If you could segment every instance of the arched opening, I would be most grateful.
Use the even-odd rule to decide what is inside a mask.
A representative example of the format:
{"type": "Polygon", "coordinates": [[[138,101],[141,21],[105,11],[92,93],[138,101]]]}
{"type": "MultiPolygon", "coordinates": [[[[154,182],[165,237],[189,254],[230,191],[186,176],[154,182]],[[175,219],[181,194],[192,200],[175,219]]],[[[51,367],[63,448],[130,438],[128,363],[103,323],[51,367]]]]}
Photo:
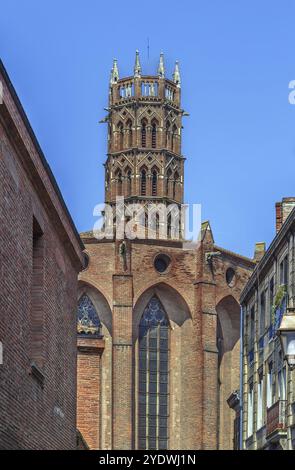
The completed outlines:
{"type": "Polygon", "coordinates": [[[116,175],[116,194],[117,196],[121,196],[122,194],[122,189],[123,183],[122,174],[121,170],[117,170],[116,175]]]}
{"type": "Polygon", "coordinates": [[[165,145],[168,150],[170,146],[170,121],[168,120],[166,124],[166,134],[165,145]]]}
{"type": "Polygon", "coordinates": [[[138,399],[139,403],[138,410],[138,447],[143,450],[148,449],[168,449],[168,401],[169,393],[168,389],[169,377],[169,332],[170,328],[169,321],[163,306],[157,296],[153,296],[148,303],[141,318],[139,326],[139,356],[138,399]]]}
{"type": "Polygon", "coordinates": [[[131,194],[132,178],[132,174],[131,169],[128,169],[127,172],[127,195],[130,196],[131,194]]]}
{"type": "Polygon", "coordinates": [[[141,187],[141,195],[144,196],[146,195],[146,171],[147,170],[143,169],[141,171],[141,177],[140,181],[141,187]]]}
{"type": "Polygon", "coordinates": [[[146,449],[160,449],[193,448],[194,437],[189,429],[193,424],[198,409],[193,410],[195,405],[189,398],[191,392],[197,385],[192,374],[191,363],[193,346],[195,339],[193,333],[191,315],[188,307],[182,296],[172,287],[164,283],[160,283],[150,287],[141,294],[135,304],[133,311],[133,327],[134,361],[136,373],[135,380],[135,414],[134,418],[136,423],[135,448],[146,449]],[[183,360],[179,360],[180,350],[183,360]],[[189,409],[189,418],[186,416],[189,409]]]}
{"type": "Polygon", "coordinates": [[[157,148],[157,121],[153,120],[152,125],[152,148],[157,148]]]}
{"type": "Polygon", "coordinates": [[[177,171],[174,173],[173,186],[173,199],[176,199],[176,192],[177,184],[179,180],[179,175],[177,171]]]}
{"type": "Polygon", "coordinates": [[[235,431],[235,412],[227,405],[227,400],[232,392],[239,389],[239,371],[240,317],[240,306],[233,296],[227,296],[220,301],[216,306],[217,318],[216,341],[218,352],[218,390],[219,408],[218,423],[219,449],[233,449],[235,440],[234,429],[235,431]]]}
{"type": "Polygon", "coordinates": [[[146,146],[146,137],[147,131],[146,129],[147,123],[144,119],[141,124],[141,145],[144,149],[146,146]]]}
{"type": "Polygon", "coordinates": [[[167,219],[167,236],[170,240],[171,239],[172,233],[172,226],[171,217],[171,213],[169,213],[167,219]]]}
{"type": "Polygon", "coordinates": [[[80,298],[78,303],[77,324],[77,331],[79,335],[101,336],[101,322],[98,314],[91,300],[88,295],[84,293],[80,298]]]}
{"type": "Polygon", "coordinates": [[[157,187],[158,177],[158,173],[156,169],[153,169],[152,174],[152,196],[157,196],[157,187]]]}
{"type": "Polygon", "coordinates": [[[122,122],[119,122],[117,127],[118,137],[118,150],[122,150],[124,146],[124,135],[123,126],[122,122]]]}
{"type": "Polygon", "coordinates": [[[170,189],[170,184],[172,173],[171,169],[169,168],[166,175],[166,196],[169,197],[169,192],[170,194],[169,187],[170,189]]]}
{"type": "Polygon", "coordinates": [[[85,282],[80,281],[78,290],[77,315],[78,344],[77,363],[77,426],[90,449],[97,449],[110,448],[112,439],[112,425],[106,418],[112,415],[112,397],[111,393],[112,383],[112,313],[109,304],[104,295],[93,286],[85,282]],[[93,344],[100,346],[94,352],[93,344]]]}
{"type": "Polygon", "coordinates": [[[131,148],[133,143],[132,126],[132,121],[129,119],[126,124],[127,130],[127,148],[131,148]]]}
{"type": "Polygon", "coordinates": [[[171,148],[173,152],[177,152],[177,127],[175,124],[172,129],[172,139],[171,148]]]}

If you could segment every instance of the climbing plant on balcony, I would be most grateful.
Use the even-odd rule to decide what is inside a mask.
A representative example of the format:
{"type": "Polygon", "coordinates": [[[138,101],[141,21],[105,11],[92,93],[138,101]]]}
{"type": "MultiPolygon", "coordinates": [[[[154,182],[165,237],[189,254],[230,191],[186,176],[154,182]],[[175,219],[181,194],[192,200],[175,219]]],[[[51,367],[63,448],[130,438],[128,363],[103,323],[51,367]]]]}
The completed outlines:
{"type": "Polygon", "coordinates": [[[282,306],[284,300],[285,300],[287,292],[287,287],[285,284],[281,284],[283,285],[280,285],[277,291],[274,299],[274,303],[272,307],[272,324],[275,324],[276,320],[276,313],[278,309],[282,306]]]}

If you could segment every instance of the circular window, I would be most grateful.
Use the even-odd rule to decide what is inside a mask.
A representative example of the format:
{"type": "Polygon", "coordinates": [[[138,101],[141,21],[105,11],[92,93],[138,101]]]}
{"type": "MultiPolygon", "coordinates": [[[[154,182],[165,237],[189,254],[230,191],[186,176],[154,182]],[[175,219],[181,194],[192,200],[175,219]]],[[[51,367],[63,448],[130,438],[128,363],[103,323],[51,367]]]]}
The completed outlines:
{"type": "Polygon", "coordinates": [[[154,261],[154,266],[156,270],[160,273],[165,273],[167,270],[171,262],[171,260],[168,255],[163,254],[157,255],[154,261]]]}
{"type": "Polygon", "coordinates": [[[83,270],[86,270],[88,268],[89,262],[89,258],[88,254],[84,252],[83,255],[83,270]]]}
{"type": "Polygon", "coordinates": [[[226,274],[226,281],[229,286],[229,287],[233,287],[235,285],[236,279],[236,274],[234,269],[230,267],[230,268],[227,269],[226,274]]]}

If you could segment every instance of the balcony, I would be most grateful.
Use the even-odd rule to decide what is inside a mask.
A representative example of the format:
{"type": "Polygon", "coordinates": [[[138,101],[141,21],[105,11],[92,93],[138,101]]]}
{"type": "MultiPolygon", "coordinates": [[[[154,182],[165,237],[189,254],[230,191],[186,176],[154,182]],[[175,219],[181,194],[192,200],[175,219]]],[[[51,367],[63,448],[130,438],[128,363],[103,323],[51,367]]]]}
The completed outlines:
{"type": "Polygon", "coordinates": [[[279,439],[284,434],[286,434],[287,422],[286,404],[286,400],[279,400],[269,408],[267,408],[266,436],[268,438],[278,437],[279,439]]]}

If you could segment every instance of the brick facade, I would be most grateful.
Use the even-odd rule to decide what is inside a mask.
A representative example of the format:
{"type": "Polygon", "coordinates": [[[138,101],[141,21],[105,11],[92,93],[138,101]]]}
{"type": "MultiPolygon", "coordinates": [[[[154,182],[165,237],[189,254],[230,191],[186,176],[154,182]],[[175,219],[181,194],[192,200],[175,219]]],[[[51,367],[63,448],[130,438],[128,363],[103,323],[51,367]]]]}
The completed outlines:
{"type": "MultiPolygon", "coordinates": [[[[93,363],[86,357],[81,357],[84,367],[78,369],[78,420],[83,428],[83,436],[91,449],[139,449],[139,324],[146,306],[154,295],[161,302],[169,321],[169,394],[168,449],[233,449],[235,412],[228,406],[227,401],[233,391],[239,388],[239,347],[240,319],[239,296],[254,267],[254,261],[216,246],[209,223],[202,224],[201,241],[195,249],[186,249],[181,240],[161,239],[125,240],[124,253],[120,239],[97,240],[91,231],[81,234],[89,260],[89,266],[80,274],[78,299],[85,294],[90,298],[101,321],[104,346],[96,357],[96,371],[93,375],[93,363]],[[165,255],[170,261],[168,269],[161,273],[154,267],[157,255],[165,255]],[[100,408],[97,416],[97,391],[99,387],[100,408]]],[[[123,195],[126,202],[137,202],[146,208],[148,202],[179,205],[183,202],[184,158],[181,153],[181,119],[184,113],[180,106],[180,76],[177,64],[172,80],[166,79],[162,56],[157,76],[142,76],[138,54],[133,77],[120,80],[116,61],[111,74],[109,113],[105,120],[108,124],[108,155],[106,163],[106,202],[114,205],[116,196],[123,195]]],[[[91,335],[83,340],[91,341],[91,335]]]]}
{"type": "Polygon", "coordinates": [[[0,368],[0,449],[76,449],[76,323],[77,273],[81,270],[83,261],[82,251],[83,246],[70,217],[50,170],[2,64],[0,64],[0,80],[3,86],[3,102],[0,106],[0,317],[0,340],[3,345],[3,363],[0,368]]]}

